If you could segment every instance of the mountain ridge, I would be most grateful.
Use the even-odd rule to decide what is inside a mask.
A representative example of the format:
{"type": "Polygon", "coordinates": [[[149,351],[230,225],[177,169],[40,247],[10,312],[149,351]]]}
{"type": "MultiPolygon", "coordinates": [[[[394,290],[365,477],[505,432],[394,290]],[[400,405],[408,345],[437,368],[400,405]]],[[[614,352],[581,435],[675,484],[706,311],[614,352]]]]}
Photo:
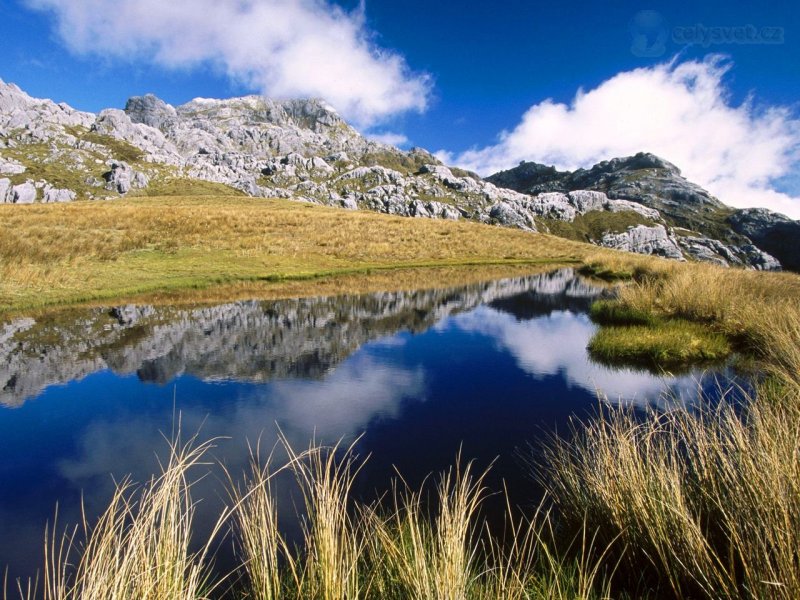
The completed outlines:
{"type": "MultiPolygon", "coordinates": [[[[768,270],[781,268],[767,248],[781,251],[781,240],[794,234],[794,222],[774,213],[743,213],[729,224],[725,219],[738,213],[682,177],[677,167],[649,153],[609,161],[571,173],[529,162],[483,180],[475,174],[445,165],[425,149],[403,150],[365,138],[322,99],[276,101],[258,96],[224,99],[197,98],[175,107],[151,94],[129,98],[124,109],[106,109],[96,114],[78,111],[65,104],[30,97],[17,86],[0,81],[0,203],[56,202],[130,195],[167,195],[244,193],[251,196],[287,198],[355,210],[360,209],[412,217],[464,219],[556,234],[609,247],[683,260],[687,258],[768,270]],[[621,184],[617,174],[652,170],[651,175],[621,184]],[[771,232],[779,221],[783,230],[771,232]]],[[[798,268],[790,256],[786,267],[798,268]]]]}
{"type": "Polygon", "coordinates": [[[786,241],[791,239],[800,241],[800,222],[764,208],[735,209],[726,205],[703,188],[685,179],[677,166],[652,154],[642,152],[630,157],[616,158],[601,162],[588,169],[578,169],[574,171],[559,171],[553,167],[525,161],[514,168],[496,173],[486,179],[496,184],[529,194],[568,193],[576,189],[601,191],[611,198],[636,202],[659,212],[667,225],[673,229],[683,250],[700,259],[709,260],[730,260],[725,249],[714,242],[741,247],[752,245],[774,256],[788,269],[800,271],[800,253],[786,241]]]}

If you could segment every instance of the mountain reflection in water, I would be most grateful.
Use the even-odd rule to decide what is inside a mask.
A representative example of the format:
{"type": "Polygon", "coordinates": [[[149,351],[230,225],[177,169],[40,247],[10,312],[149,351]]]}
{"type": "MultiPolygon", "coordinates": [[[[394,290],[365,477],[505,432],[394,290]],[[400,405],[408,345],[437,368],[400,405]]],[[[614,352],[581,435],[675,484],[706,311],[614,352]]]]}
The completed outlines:
{"type": "MultiPolygon", "coordinates": [[[[200,431],[203,439],[222,435],[214,455],[236,475],[248,464],[248,441],[271,449],[279,430],[299,449],[312,439],[325,444],[364,434],[356,447],[361,456],[372,455],[358,482],[357,493],[365,498],[387,486],[395,465],[411,484],[452,463],[459,449],[482,468],[497,458],[491,482],[504,480],[515,500],[532,501],[530,484],[514,460],[514,450],[553,431],[564,432],[571,416],[589,416],[598,407],[597,393],[642,405],[670,402],[663,394],[669,391],[690,400],[698,394],[694,376],[672,378],[594,365],[585,348],[595,328],[585,313],[593,300],[607,292],[563,268],[557,272],[450,289],[266,302],[242,302],[192,309],[133,306],[86,310],[48,320],[20,319],[0,326],[0,567],[8,563],[12,577],[33,574],[41,562],[42,531],[58,500],[60,523],[78,523],[82,493],[89,515],[99,512],[113,490],[113,479],[129,473],[142,482],[157,470],[156,454],[166,448],[162,432],[168,435],[179,412],[184,434],[200,431]]],[[[213,499],[225,496],[217,478],[208,477],[193,490],[197,498],[213,499]]],[[[198,504],[200,522],[211,522],[219,504],[210,500],[198,504]]]]}

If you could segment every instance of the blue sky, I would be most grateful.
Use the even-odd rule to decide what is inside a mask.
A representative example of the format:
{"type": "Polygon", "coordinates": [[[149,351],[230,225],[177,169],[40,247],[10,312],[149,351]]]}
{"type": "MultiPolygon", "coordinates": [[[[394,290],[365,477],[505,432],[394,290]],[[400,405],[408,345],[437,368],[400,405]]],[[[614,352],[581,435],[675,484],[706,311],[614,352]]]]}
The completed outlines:
{"type": "Polygon", "coordinates": [[[798,170],[800,83],[800,7],[791,1],[642,3],[621,1],[611,3],[504,0],[489,2],[340,0],[341,13],[323,0],[253,0],[210,3],[206,0],[0,0],[0,78],[16,83],[33,96],[50,97],[90,111],[123,106],[128,96],[151,92],[176,105],[197,96],[222,97],[261,92],[273,95],[323,95],[363,131],[392,136],[443,154],[446,159],[485,172],[528,159],[574,168],[646,145],[682,167],[685,173],[733,204],[750,201],[800,214],[798,170]],[[656,98],[668,98],[683,111],[654,109],[651,119],[662,123],[661,130],[637,124],[635,118],[647,118],[648,88],[656,98]],[[698,134],[721,140],[709,151],[695,138],[698,134]],[[237,11],[249,3],[260,11],[240,20],[237,11]],[[590,96],[580,107],[575,98],[580,89],[590,96]],[[706,34],[708,43],[688,43],[706,34]],[[183,12],[164,13],[164,4],[183,12]],[[229,4],[228,12],[208,9],[229,4]],[[711,96],[696,91],[706,86],[711,96]]]}

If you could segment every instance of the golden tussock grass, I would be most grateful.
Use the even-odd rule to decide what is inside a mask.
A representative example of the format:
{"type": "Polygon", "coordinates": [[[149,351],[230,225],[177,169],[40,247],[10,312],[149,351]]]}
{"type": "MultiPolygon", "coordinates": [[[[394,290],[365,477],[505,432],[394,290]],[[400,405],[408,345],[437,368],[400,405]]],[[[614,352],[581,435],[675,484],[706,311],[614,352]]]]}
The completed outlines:
{"type": "MultiPolygon", "coordinates": [[[[463,470],[452,470],[442,475],[436,490],[438,514],[429,520],[425,518],[425,499],[422,491],[394,491],[392,512],[388,518],[382,518],[374,511],[371,520],[376,535],[373,549],[378,561],[386,561],[388,570],[394,574],[392,580],[401,596],[423,600],[455,600],[468,597],[472,587],[477,558],[476,514],[486,490],[482,487],[483,476],[473,477],[470,464],[463,470]]],[[[389,595],[393,590],[384,590],[389,595]]]]}
{"type": "Polygon", "coordinates": [[[627,323],[629,336],[659,330],[659,323],[686,323],[726,337],[742,350],[759,358],[760,373],[739,407],[724,402],[718,407],[685,408],[639,417],[623,408],[608,408],[604,417],[577,425],[572,443],[555,442],[537,470],[554,501],[563,525],[597,530],[601,544],[617,539],[625,542],[616,554],[628,579],[642,573],[639,590],[656,590],[660,596],[712,598],[800,598],[800,431],[800,277],[790,273],[762,273],[696,264],[679,264],[639,257],[605,255],[587,259],[591,270],[609,276],[631,277],[633,281],[621,287],[618,300],[599,307],[598,312],[604,322],[627,323]]]}
{"type": "Polygon", "coordinates": [[[178,294],[183,291],[258,283],[262,290],[285,281],[303,281],[306,296],[319,278],[362,275],[382,270],[578,262],[587,247],[558,238],[463,221],[453,222],[387,216],[365,211],[347,211],[289,201],[231,197],[162,197],[100,202],[78,202],[62,205],[0,206],[0,306],[7,311],[34,308],[38,306],[124,298],[145,294],[178,294]]]}
{"type": "Polygon", "coordinates": [[[170,457],[161,474],[141,487],[136,487],[127,479],[119,483],[106,509],[95,522],[91,523],[85,517],[83,525],[84,543],[75,544],[77,529],[60,536],[56,532],[56,524],[45,533],[45,563],[41,582],[17,583],[20,598],[27,600],[109,600],[123,599],[162,600],[194,600],[205,597],[215,589],[209,566],[212,544],[228,516],[226,511],[220,517],[207,541],[196,551],[190,550],[194,523],[195,504],[191,497],[192,480],[189,473],[199,467],[212,442],[196,444],[194,438],[184,444],[177,438],[170,446],[170,457]]]}
{"type": "Polygon", "coordinates": [[[20,598],[54,600],[109,598],[219,598],[225,580],[211,579],[214,539],[229,521],[237,541],[240,583],[228,588],[226,598],[286,599],[445,600],[597,599],[614,597],[797,598],[800,588],[800,403],[788,406],[757,401],[748,405],[742,415],[729,406],[693,412],[686,408],[640,418],[623,409],[610,409],[605,418],[577,426],[572,442],[551,442],[538,471],[549,492],[548,501],[526,515],[506,502],[504,531],[493,530],[481,517],[481,508],[489,492],[483,484],[485,475],[456,459],[456,466],[416,491],[399,484],[377,504],[361,505],[353,496],[353,483],[363,464],[351,447],[313,445],[298,453],[284,440],[285,463],[275,470],[254,455],[249,476],[240,485],[230,484],[232,501],[198,551],[189,551],[194,511],[188,470],[196,470],[208,445],[173,445],[172,458],[161,475],[137,491],[125,480],[98,521],[84,524],[87,542],[76,548],[73,535],[46,535],[47,557],[42,586],[18,584],[20,598]],[[302,495],[302,544],[293,547],[283,537],[276,495],[277,473],[292,472],[302,495]]]}
{"type": "Polygon", "coordinates": [[[641,419],[624,410],[614,409],[607,418],[580,425],[572,443],[556,443],[547,453],[544,481],[556,503],[556,509],[566,529],[587,526],[598,533],[600,545],[620,539],[611,555],[621,562],[620,574],[625,574],[630,591],[636,593],[636,577],[643,578],[638,585],[670,597],[729,598],[796,598],[800,596],[800,457],[800,404],[779,406],[764,402],[751,403],[742,417],[730,406],[693,413],[686,408],[641,419]]]}
{"type": "Polygon", "coordinates": [[[73,535],[46,534],[47,557],[43,584],[17,582],[17,591],[22,600],[118,600],[151,599],[200,600],[212,598],[368,600],[520,600],[524,599],[588,600],[608,597],[608,574],[602,561],[606,553],[584,534],[578,541],[579,559],[560,555],[550,515],[540,507],[530,518],[508,518],[509,539],[491,537],[479,514],[486,492],[483,483],[485,473],[474,475],[471,466],[457,467],[438,476],[433,491],[433,513],[426,509],[423,490],[397,492],[387,501],[364,505],[352,498],[353,481],[364,462],[356,457],[353,447],[312,445],[298,453],[283,439],[284,464],[273,470],[254,453],[250,473],[237,485],[229,474],[231,506],[225,509],[199,551],[190,552],[189,541],[195,508],[189,494],[193,480],[188,473],[197,469],[210,444],[172,444],[172,458],[160,476],[135,492],[128,481],[121,483],[105,512],[93,523],[85,525],[87,542],[76,548],[73,535]],[[304,538],[299,546],[290,545],[283,536],[275,494],[276,474],[292,472],[304,500],[300,514],[304,538]],[[240,583],[226,586],[226,577],[212,579],[213,554],[210,550],[226,522],[232,527],[239,564],[240,583]]]}
{"type": "MultiPolygon", "coordinates": [[[[742,351],[760,357],[763,367],[786,384],[800,387],[800,276],[793,273],[768,273],[739,269],[727,269],[704,263],[681,263],[618,253],[606,253],[585,259],[590,271],[602,274],[620,274],[633,280],[620,287],[619,297],[612,307],[617,313],[619,323],[650,324],[659,319],[676,322],[685,321],[705,326],[712,332],[723,335],[742,351]]],[[[610,323],[614,321],[613,315],[607,311],[610,323]]]]}

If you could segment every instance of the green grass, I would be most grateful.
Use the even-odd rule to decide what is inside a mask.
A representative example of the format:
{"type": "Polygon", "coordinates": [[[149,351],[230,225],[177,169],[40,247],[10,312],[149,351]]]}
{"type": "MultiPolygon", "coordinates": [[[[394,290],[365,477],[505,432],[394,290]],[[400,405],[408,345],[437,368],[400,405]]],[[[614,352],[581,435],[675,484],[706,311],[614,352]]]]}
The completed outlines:
{"type": "Polygon", "coordinates": [[[637,308],[625,305],[613,300],[601,300],[593,303],[590,310],[590,315],[593,321],[602,325],[654,325],[657,320],[653,314],[637,308]]]}
{"type": "Polygon", "coordinates": [[[4,148],[2,152],[3,156],[17,160],[26,167],[26,172],[9,177],[14,185],[23,183],[28,180],[44,180],[57,188],[70,189],[76,192],[80,198],[87,198],[90,193],[105,192],[102,188],[93,187],[86,182],[87,178],[94,177],[101,179],[103,174],[108,170],[104,163],[99,165],[94,162],[94,158],[103,159],[93,153],[86,153],[90,158],[86,162],[86,170],[78,168],[73,164],[67,163],[66,151],[62,151],[56,157],[51,157],[50,146],[45,144],[29,144],[19,146],[15,148],[4,148]]]}
{"type": "Polygon", "coordinates": [[[599,240],[606,232],[615,233],[625,232],[630,226],[643,225],[652,226],[656,223],[633,211],[610,212],[606,211],[591,211],[585,214],[576,216],[573,222],[568,222],[551,219],[544,219],[540,220],[552,234],[572,240],[586,242],[599,240]]]}
{"type": "Polygon", "coordinates": [[[123,140],[117,139],[112,136],[100,134],[96,132],[89,131],[84,133],[78,132],[77,137],[82,140],[100,145],[105,146],[111,154],[112,158],[134,165],[141,162],[144,158],[145,154],[142,150],[123,140]]]}
{"type": "Polygon", "coordinates": [[[452,174],[457,177],[466,178],[471,178],[479,181],[481,179],[479,175],[471,171],[457,167],[449,167],[452,174]]]}
{"type": "Polygon", "coordinates": [[[101,181],[104,174],[108,171],[107,160],[112,159],[124,161],[135,169],[146,173],[150,178],[150,184],[144,190],[132,190],[127,197],[148,196],[244,196],[243,192],[226,185],[178,176],[174,167],[144,162],[144,152],[127,142],[78,127],[67,128],[67,132],[82,141],[98,145],[98,149],[77,149],[67,146],[53,150],[49,144],[23,144],[13,148],[4,148],[1,155],[17,160],[26,167],[26,172],[11,176],[12,184],[23,183],[28,180],[44,180],[57,188],[63,188],[75,191],[79,200],[100,196],[106,198],[117,198],[120,194],[86,182],[93,178],[101,181]],[[80,164],[73,158],[77,155],[84,159],[80,164]]]}
{"type": "Polygon", "coordinates": [[[743,238],[731,230],[728,220],[733,213],[735,209],[702,207],[695,212],[681,213],[667,209],[665,219],[669,225],[683,229],[702,233],[703,235],[729,243],[743,243],[743,238]]]}
{"type": "Polygon", "coordinates": [[[626,282],[631,280],[634,276],[634,271],[627,265],[620,268],[610,267],[601,262],[597,262],[592,264],[585,264],[580,267],[579,272],[585,276],[600,279],[607,282],[626,282]]]}
{"type": "Polygon", "coordinates": [[[632,279],[618,287],[616,306],[606,305],[595,309],[601,320],[605,317],[609,322],[625,323],[625,317],[632,317],[639,321],[648,320],[654,324],[642,339],[648,343],[634,341],[635,336],[617,331],[604,340],[602,346],[605,354],[613,356],[612,343],[620,343],[619,355],[640,351],[644,361],[650,360],[682,336],[688,341],[695,332],[699,340],[701,329],[706,332],[698,348],[707,348],[709,357],[722,350],[720,336],[727,340],[728,346],[757,361],[764,370],[788,385],[800,388],[800,276],[793,273],[766,273],[741,269],[728,269],[704,263],[680,263],[621,253],[606,253],[586,259],[586,263],[592,271],[631,272],[632,279]],[[664,342],[658,340],[657,331],[663,332],[664,342]],[[686,323],[692,323],[693,332],[689,332],[686,323]]]}
{"type": "Polygon", "coordinates": [[[106,161],[111,158],[124,161],[135,167],[149,171],[158,170],[154,165],[143,162],[144,154],[141,150],[126,142],[107,135],[98,134],[79,127],[67,127],[66,131],[81,141],[99,145],[100,149],[77,149],[63,144],[54,151],[50,144],[35,143],[18,145],[12,148],[3,148],[2,155],[17,160],[26,167],[26,172],[10,177],[14,185],[30,180],[45,180],[56,188],[69,189],[75,192],[81,200],[97,195],[115,197],[116,193],[92,185],[86,181],[92,178],[101,180],[104,173],[108,171],[106,161]],[[74,156],[80,156],[83,160],[82,164],[76,161],[74,156]]]}
{"type": "Polygon", "coordinates": [[[390,169],[394,170],[406,175],[417,173],[423,165],[437,161],[426,153],[419,153],[403,154],[386,151],[380,152],[374,152],[364,155],[360,160],[361,164],[368,166],[374,166],[378,165],[390,169]]]}
{"type": "Polygon", "coordinates": [[[591,356],[599,362],[607,364],[639,364],[653,368],[676,369],[698,364],[719,362],[730,356],[733,350],[731,345],[724,335],[714,332],[702,325],[680,320],[670,320],[661,322],[653,322],[648,325],[604,326],[593,337],[588,347],[591,356]]]}
{"type": "Polygon", "coordinates": [[[592,339],[588,347],[591,357],[602,364],[644,366],[654,370],[667,369],[681,369],[698,364],[719,362],[730,356],[733,351],[732,342],[724,335],[713,330],[706,325],[681,319],[666,319],[639,307],[627,305],[614,300],[602,300],[594,303],[590,310],[591,319],[602,326],[592,339]]]}
{"type": "Polygon", "coordinates": [[[245,197],[245,193],[230,186],[223,184],[185,177],[173,176],[165,173],[156,178],[143,190],[133,190],[126,197],[138,197],[181,196],[185,197],[204,196],[213,196],[217,197],[236,196],[245,197]]]}

